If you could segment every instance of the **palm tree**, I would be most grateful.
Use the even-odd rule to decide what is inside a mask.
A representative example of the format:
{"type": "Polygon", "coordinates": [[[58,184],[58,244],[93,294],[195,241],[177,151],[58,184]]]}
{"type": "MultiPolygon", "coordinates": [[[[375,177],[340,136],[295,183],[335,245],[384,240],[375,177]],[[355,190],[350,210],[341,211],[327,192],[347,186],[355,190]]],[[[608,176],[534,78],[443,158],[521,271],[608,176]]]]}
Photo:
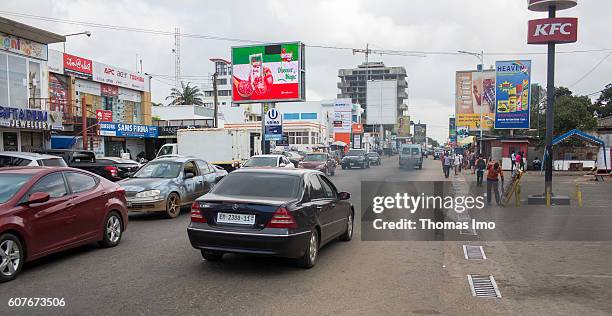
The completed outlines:
{"type": "Polygon", "coordinates": [[[171,89],[170,95],[166,97],[166,100],[170,99],[171,101],[168,105],[203,105],[203,94],[197,86],[190,86],[190,83],[184,84],[184,82],[181,82],[181,89],[175,87],[171,89]]]}

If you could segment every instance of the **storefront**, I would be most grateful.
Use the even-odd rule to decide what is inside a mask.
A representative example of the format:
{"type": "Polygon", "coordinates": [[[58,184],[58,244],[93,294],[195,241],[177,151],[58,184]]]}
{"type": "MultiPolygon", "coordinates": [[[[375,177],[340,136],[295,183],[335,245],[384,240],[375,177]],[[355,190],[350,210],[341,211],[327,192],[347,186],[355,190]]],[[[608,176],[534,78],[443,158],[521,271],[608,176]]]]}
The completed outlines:
{"type": "Polygon", "coordinates": [[[142,157],[149,158],[151,153],[147,153],[147,150],[151,151],[147,145],[157,138],[159,134],[158,127],[156,126],[133,124],[129,124],[110,122],[102,122],[99,126],[99,134],[104,137],[105,156],[121,157],[123,153],[128,153],[131,159],[136,159],[142,157]]]}
{"type": "Polygon", "coordinates": [[[61,128],[61,116],[58,116],[54,113],[43,110],[4,107],[0,106],[0,151],[22,151],[31,152],[48,148],[50,132],[51,129],[57,129],[61,128]]]}

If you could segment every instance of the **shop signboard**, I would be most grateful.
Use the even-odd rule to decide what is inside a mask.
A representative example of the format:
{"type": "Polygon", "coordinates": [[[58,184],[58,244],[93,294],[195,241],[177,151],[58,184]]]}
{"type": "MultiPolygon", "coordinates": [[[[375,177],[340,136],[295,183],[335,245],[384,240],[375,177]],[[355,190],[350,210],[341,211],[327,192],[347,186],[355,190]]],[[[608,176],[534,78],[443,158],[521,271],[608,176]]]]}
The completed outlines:
{"type": "Polygon", "coordinates": [[[282,117],[278,110],[274,108],[270,108],[266,113],[265,120],[265,141],[278,141],[282,139],[282,117]]]}
{"type": "Polygon", "coordinates": [[[208,128],[212,127],[213,123],[213,122],[212,118],[211,120],[206,120],[207,125],[194,125],[172,126],[162,126],[158,127],[158,135],[168,137],[168,136],[175,137],[176,137],[178,129],[189,129],[204,128],[208,128]]]}
{"type": "Polygon", "coordinates": [[[530,123],[530,86],[531,64],[531,60],[518,60],[514,61],[496,61],[496,108],[494,124],[495,129],[529,129],[530,123]]]}
{"type": "Polygon", "coordinates": [[[341,99],[336,99],[334,103],[334,120],[333,118],[334,133],[351,133],[352,119],[351,115],[352,111],[352,103],[351,99],[347,98],[341,99]]]}
{"type": "Polygon", "coordinates": [[[31,109],[13,108],[0,106],[0,126],[5,127],[23,129],[46,130],[50,130],[49,116],[49,112],[42,110],[31,109]]]}
{"type": "Polygon", "coordinates": [[[96,117],[99,122],[112,122],[113,120],[113,112],[109,110],[96,110],[96,117]]]}
{"type": "Polygon", "coordinates": [[[353,123],[352,126],[352,133],[355,134],[363,134],[364,131],[363,126],[362,124],[357,123],[353,123]]]}
{"type": "Polygon", "coordinates": [[[103,122],[98,125],[100,126],[99,133],[102,136],[122,137],[131,138],[158,138],[158,127],[156,126],[143,125],[118,123],[110,122],[103,122]]]}
{"type": "Polygon", "coordinates": [[[15,36],[0,32],[0,50],[2,50],[36,59],[44,60],[48,60],[48,45],[40,43],[25,39],[15,36]]]}
{"type": "Polygon", "coordinates": [[[305,88],[304,45],[299,42],[291,42],[266,45],[256,45],[232,47],[232,102],[237,104],[241,103],[289,101],[305,101],[305,88]]]}
{"type": "Polygon", "coordinates": [[[98,82],[140,91],[148,91],[149,77],[142,74],[94,61],[93,64],[93,73],[92,80],[98,82]]]}
{"type": "Polygon", "coordinates": [[[87,79],[91,78],[92,74],[92,61],[88,59],[81,57],[63,53],[63,64],[64,72],[72,74],[78,77],[87,78],[87,79]]]}

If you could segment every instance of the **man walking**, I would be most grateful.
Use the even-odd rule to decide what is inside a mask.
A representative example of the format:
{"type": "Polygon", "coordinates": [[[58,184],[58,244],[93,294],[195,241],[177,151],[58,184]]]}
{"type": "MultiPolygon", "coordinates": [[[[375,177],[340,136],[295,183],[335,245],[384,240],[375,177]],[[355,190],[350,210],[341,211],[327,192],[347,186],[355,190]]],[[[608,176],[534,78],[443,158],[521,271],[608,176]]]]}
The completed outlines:
{"type": "Polygon", "coordinates": [[[500,203],[499,182],[499,178],[501,178],[502,184],[502,190],[503,188],[503,184],[504,178],[503,171],[501,167],[497,161],[493,164],[489,164],[487,171],[487,204],[490,205],[492,197],[491,196],[491,189],[494,189],[495,198],[497,205],[501,205],[500,203]]]}
{"type": "Polygon", "coordinates": [[[484,171],[486,168],[486,162],[482,155],[480,155],[476,161],[475,164],[474,168],[476,172],[477,180],[477,186],[482,186],[484,171]]]}
{"type": "Polygon", "coordinates": [[[516,159],[516,156],[515,151],[512,151],[510,156],[511,162],[511,173],[513,172],[516,159]]]}
{"type": "Polygon", "coordinates": [[[449,178],[450,170],[452,163],[452,159],[449,153],[446,153],[443,158],[443,166],[445,177],[445,178],[449,178]]]}

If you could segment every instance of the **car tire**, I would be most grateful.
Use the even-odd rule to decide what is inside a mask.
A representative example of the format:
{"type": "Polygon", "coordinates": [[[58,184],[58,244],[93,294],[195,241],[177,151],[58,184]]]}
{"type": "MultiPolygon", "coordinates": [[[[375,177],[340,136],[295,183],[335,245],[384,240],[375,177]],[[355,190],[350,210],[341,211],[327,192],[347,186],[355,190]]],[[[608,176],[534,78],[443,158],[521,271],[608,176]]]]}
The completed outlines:
{"type": "Polygon", "coordinates": [[[180,213],[180,197],[175,192],[169,194],[166,200],[166,216],[169,218],[177,218],[180,213]]]}
{"type": "Polygon", "coordinates": [[[352,239],[354,228],[354,217],[353,212],[351,209],[347,222],[347,226],[346,230],[339,238],[340,241],[349,241],[352,239]]]}
{"type": "Polygon", "coordinates": [[[316,230],[312,229],[306,245],[306,250],[303,256],[296,261],[297,265],[302,268],[308,269],[313,267],[316,263],[318,257],[319,251],[319,245],[320,243],[318,234],[316,230]]]}
{"type": "Polygon", "coordinates": [[[204,260],[205,259],[207,261],[218,261],[222,260],[224,253],[215,251],[203,250],[201,250],[201,254],[204,260]]]}
{"type": "Polygon", "coordinates": [[[98,243],[103,247],[108,248],[117,246],[121,240],[123,232],[123,222],[120,215],[115,211],[111,211],[106,217],[104,222],[103,239],[98,243]]]}
{"type": "Polygon", "coordinates": [[[0,249],[3,253],[2,259],[0,259],[0,265],[3,265],[0,271],[0,283],[10,281],[16,278],[20,272],[24,262],[25,253],[21,242],[18,237],[10,233],[7,233],[0,235],[0,249]]]}

